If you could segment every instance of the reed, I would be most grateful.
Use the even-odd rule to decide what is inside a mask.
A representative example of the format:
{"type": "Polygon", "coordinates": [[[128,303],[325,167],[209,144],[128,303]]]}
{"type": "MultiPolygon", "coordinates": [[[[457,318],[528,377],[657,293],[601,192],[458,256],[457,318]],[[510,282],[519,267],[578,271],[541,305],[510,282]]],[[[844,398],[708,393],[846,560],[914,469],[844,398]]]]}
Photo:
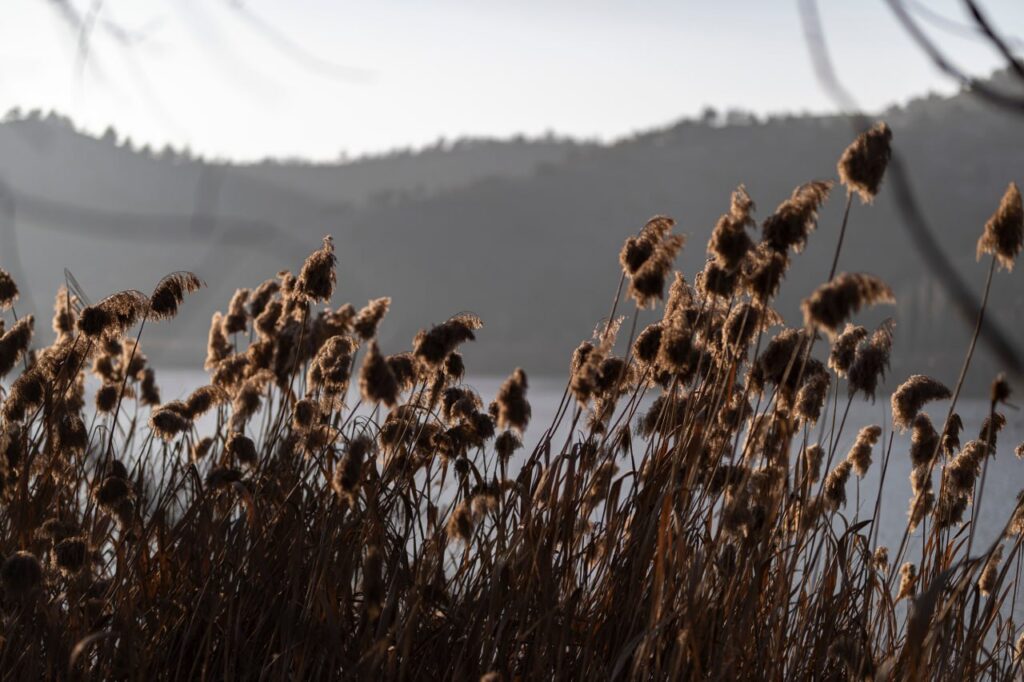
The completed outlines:
{"type": "MultiPolygon", "coordinates": [[[[464,383],[463,345],[481,335],[482,319],[462,313],[417,334],[407,349],[388,348],[377,338],[391,299],[335,307],[337,255],[330,236],[299,268],[237,292],[211,321],[205,365],[210,379],[183,399],[161,402],[156,373],[143,352],[145,323],[170,321],[202,282],[192,273],[171,273],[151,293],[120,291],[87,308],[66,288],[56,295],[51,346],[33,347],[34,318],[14,319],[0,337],[0,375],[5,376],[0,413],[0,673],[6,679],[867,679],[1011,679],[1020,677],[1023,634],[1012,618],[1020,575],[1024,504],[1020,502],[992,547],[975,547],[973,531],[1011,387],[999,378],[977,439],[960,444],[963,423],[954,410],[974,343],[959,376],[908,378],[891,396],[893,427],[911,432],[909,454],[896,452],[882,425],[862,425],[846,457],[837,448],[855,397],[875,398],[887,370],[895,325],[866,329],[853,319],[866,307],[894,302],[893,290],[872,274],[835,273],[854,193],[869,205],[881,190],[893,132],[880,123],[851,144],[836,167],[847,192],[830,277],[805,299],[803,325],[789,329],[772,307],[793,256],[820,233],[817,216],[835,183],[828,178],[801,185],[758,226],[755,203],[741,185],[711,232],[706,267],[688,280],[673,264],[684,243],[671,218],[656,215],[624,243],[611,316],[574,353],[561,406],[533,449],[522,450],[533,423],[526,370],[514,369],[491,402],[464,383]],[[908,515],[880,519],[881,493],[891,456],[912,461],[908,515]],[[874,500],[861,500],[860,482],[879,457],[883,474],[874,500]],[[875,544],[883,523],[904,534],[896,551],[875,544]],[[931,401],[953,399],[940,430],[925,410],[931,401]],[[661,307],[654,321],[641,328],[640,313],[661,307]],[[92,397],[84,389],[89,373],[100,383],[92,397]]],[[[978,242],[978,254],[1008,271],[1021,249],[1024,212],[1012,183],[978,242]]],[[[15,281],[0,271],[0,309],[10,308],[19,293],[15,281]]]]}

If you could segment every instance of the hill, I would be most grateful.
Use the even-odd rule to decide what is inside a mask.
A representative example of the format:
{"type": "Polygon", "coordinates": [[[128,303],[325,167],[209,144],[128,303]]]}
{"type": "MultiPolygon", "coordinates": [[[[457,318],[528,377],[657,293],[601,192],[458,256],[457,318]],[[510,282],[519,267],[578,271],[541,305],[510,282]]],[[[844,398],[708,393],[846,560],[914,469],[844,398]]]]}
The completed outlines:
{"type": "MultiPolygon", "coordinates": [[[[403,350],[416,331],[464,309],[479,313],[486,321],[477,344],[466,351],[473,370],[505,373],[518,364],[535,373],[562,373],[570,351],[607,312],[618,277],[617,252],[624,238],[655,212],[673,215],[689,241],[678,266],[690,277],[703,266],[705,242],[733,187],[744,182],[763,219],[802,181],[835,177],[835,161],[852,136],[850,122],[841,116],[732,117],[683,121],[604,146],[561,139],[461,141],[421,151],[316,166],[292,161],[239,165],[168,153],[152,154],[81,134],[63,118],[32,116],[0,123],[0,265],[13,271],[26,294],[18,309],[45,317],[66,265],[96,300],[126,282],[147,291],[165,271],[192,269],[211,285],[186,305],[182,319],[147,330],[144,345],[157,362],[199,364],[196,344],[178,341],[205,335],[211,312],[224,307],[234,287],[256,285],[288,261],[296,268],[326,232],[335,236],[339,257],[339,297],[358,306],[371,296],[392,295],[395,304],[381,336],[385,352],[403,350]]],[[[951,97],[924,97],[877,115],[889,123],[929,222],[965,279],[980,289],[985,272],[975,264],[974,243],[1010,179],[1024,183],[1024,119],[991,109],[965,93],[951,97]]],[[[897,335],[894,374],[937,371],[950,382],[969,332],[951,313],[937,283],[914,252],[884,187],[874,207],[855,206],[839,269],[870,271],[898,290],[897,335]]],[[[826,276],[843,206],[838,192],[821,216],[820,226],[783,286],[780,312],[796,323],[799,301],[826,276]]],[[[1020,272],[998,275],[994,312],[1019,346],[1024,346],[1024,288],[1020,272]]]]}

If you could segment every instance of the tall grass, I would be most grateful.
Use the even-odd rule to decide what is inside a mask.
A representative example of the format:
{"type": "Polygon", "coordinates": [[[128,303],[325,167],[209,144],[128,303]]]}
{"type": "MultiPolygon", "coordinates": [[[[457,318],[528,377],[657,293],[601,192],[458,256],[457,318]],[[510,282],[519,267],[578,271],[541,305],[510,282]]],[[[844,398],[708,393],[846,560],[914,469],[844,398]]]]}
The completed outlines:
{"type": "MultiPolygon", "coordinates": [[[[0,371],[10,379],[3,397],[0,672],[8,679],[1007,679],[1021,676],[1017,626],[1009,616],[1017,604],[1024,508],[1018,507],[995,544],[978,546],[974,526],[1010,387],[998,378],[984,425],[963,425],[954,409],[974,348],[972,343],[953,392],[938,378],[912,376],[892,395],[893,425],[911,432],[911,452],[893,451],[894,434],[879,426],[845,424],[857,396],[876,396],[895,332],[890,321],[871,331],[850,322],[861,308],[893,302],[890,287],[870,274],[837,272],[843,233],[881,189],[892,132],[882,123],[852,143],[837,166],[847,202],[829,279],[804,301],[804,326],[787,329],[771,306],[793,257],[814,234],[818,211],[835,188],[831,180],[803,184],[765,220],[755,242],[754,203],[741,186],[712,232],[706,267],[689,281],[672,266],[683,245],[670,218],[657,216],[625,242],[611,316],[573,353],[565,392],[552,424],[532,425],[527,374],[515,369],[490,404],[463,383],[462,344],[473,341],[483,321],[461,314],[417,335],[408,351],[391,354],[375,340],[391,301],[323,308],[335,296],[335,247],[328,237],[300,269],[238,292],[210,326],[206,366],[211,380],[184,399],[164,403],[140,342],[147,324],[165,324],[203,282],[189,272],[169,275],[151,293],[119,292],[89,307],[64,288],[55,301],[53,345],[32,350],[33,318],[15,316],[0,340],[0,371]],[[887,471],[893,456],[913,461],[907,517],[881,519],[879,512],[887,471]],[[873,466],[883,469],[875,499],[860,500],[859,479],[873,466]],[[899,547],[876,546],[881,524],[905,530],[899,547]],[[922,410],[930,401],[953,397],[944,421],[935,422],[922,410]],[[639,329],[640,310],[661,309],[661,319],[639,329]],[[837,445],[848,429],[860,429],[848,454],[837,445]],[[535,448],[521,451],[527,429],[542,433],[535,448]],[[100,388],[86,395],[86,374],[98,376],[100,388]],[[960,438],[966,427],[981,430],[977,439],[960,438]]],[[[979,257],[1010,269],[1021,247],[1021,199],[1013,184],[979,240],[979,257]]],[[[18,285],[1,276],[0,303],[12,309],[18,285]]]]}

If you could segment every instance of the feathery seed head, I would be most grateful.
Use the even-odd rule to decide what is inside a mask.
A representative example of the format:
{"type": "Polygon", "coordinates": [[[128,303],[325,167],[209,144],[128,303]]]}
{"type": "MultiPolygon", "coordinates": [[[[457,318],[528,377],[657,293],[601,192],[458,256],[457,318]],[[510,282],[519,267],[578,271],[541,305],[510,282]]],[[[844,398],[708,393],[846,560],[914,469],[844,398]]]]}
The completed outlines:
{"type": "Polygon", "coordinates": [[[334,246],[332,237],[328,235],[323,238],[323,244],[321,248],[311,254],[304,263],[295,284],[295,292],[309,301],[326,303],[332,296],[336,282],[336,275],[335,268],[337,259],[334,253],[334,246]]]}
{"type": "Polygon", "coordinates": [[[185,294],[193,293],[203,286],[203,282],[193,273],[183,271],[169,274],[162,279],[155,288],[150,298],[149,311],[153,319],[160,320],[173,318],[177,314],[178,308],[183,301],[185,294]]]}
{"type": "Polygon", "coordinates": [[[1024,245],[1024,209],[1020,192],[1015,183],[1011,182],[1003,196],[998,209],[986,223],[984,231],[977,244],[977,256],[979,260],[983,254],[990,254],[996,259],[1001,268],[1012,271],[1016,259],[1024,245]]]}
{"type": "Polygon", "coordinates": [[[26,551],[19,551],[6,558],[0,568],[0,582],[3,586],[5,594],[18,599],[27,595],[42,583],[42,566],[34,554],[26,551]]]}
{"type": "Polygon", "coordinates": [[[844,151],[838,163],[837,169],[841,182],[846,185],[849,192],[855,192],[860,196],[862,203],[871,203],[878,192],[891,155],[892,131],[885,122],[879,122],[867,131],[859,135],[844,151]]]}
{"type": "Polygon", "coordinates": [[[831,337],[835,337],[840,326],[848,320],[851,315],[868,306],[885,303],[895,303],[895,298],[891,289],[877,277],[863,273],[840,273],[829,282],[819,287],[811,296],[803,301],[802,308],[806,325],[826,330],[831,337]]]}
{"type": "Polygon", "coordinates": [[[891,401],[893,422],[896,427],[905,430],[910,427],[921,408],[927,403],[936,400],[942,400],[951,397],[951,392],[944,384],[930,377],[923,375],[912,375],[892,394],[891,401]]]}
{"type": "Polygon", "coordinates": [[[370,300],[365,307],[360,310],[353,323],[353,329],[360,338],[364,340],[369,340],[375,337],[380,323],[390,308],[391,300],[388,296],[370,300]]]}
{"type": "Polygon", "coordinates": [[[525,373],[521,368],[517,368],[506,380],[499,389],[496,400],[498,407],[497,423],[499,428],[506,429],[514,429],[520,433],[524,432],[529,422],[531,415],[531,407],[526,398],[527,384],[527,378],[525,373]]]}
{"type": "Polygon", "coordinates": [[[381,402],[390,407],[396,403],[399,391],[399,386],[391,368],[379,350],[376,341],[371,341],[366,357],[364,358],[360,374],[360,389],[364,399],[373,404],[381,402]]]}
{"type": "Polygon", "coordinates": [[[15,282],[11,276],[6,270],[0,269],[0,310],[6,310],[10,308],[17,299],[19,295],[19,291],[15,282]]]}
{"type": "Polygon", "coordinates": [[[764,242],[773,250],[780,253],[786,253],[791,248],[796,252],[802,251],[809,235],[816,227],[818,211],[830,193],[832,183],[828,181],[812,181],[797,187],[788,199],[779,205],[774,213],[765,220],[762,227],[764,242]]]}

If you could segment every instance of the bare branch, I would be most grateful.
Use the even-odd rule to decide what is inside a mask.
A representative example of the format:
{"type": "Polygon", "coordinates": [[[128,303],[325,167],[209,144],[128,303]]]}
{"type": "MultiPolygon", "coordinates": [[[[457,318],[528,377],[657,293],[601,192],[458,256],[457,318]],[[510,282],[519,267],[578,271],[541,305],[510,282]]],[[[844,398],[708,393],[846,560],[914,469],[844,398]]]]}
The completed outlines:
{"type": "MultiPolygon", "coordinates": [[[[979,313],[978,302],[940,246],[926,220],[913,190],[902,159],[894,149],[887,170],[889,185],[904,226],[908,231],[923,261],[949,297],[965,324],[972,326],[976,323],[979,313]]],[[[827,48],[815,0],[798,0],[805,37],[816,75],[823,88],[840,108],[851,113],[851,120],[857,134],[870,127],[871,121],[862,114],[853,97],[844,87],[834,71],[827,48]]],[[[1006,367],[1018,377],[1024,375],[1024,365],[1020,360],[1021,354],[991,316],[987,316],[981,328],[981,339],[1006,367]]]]}

